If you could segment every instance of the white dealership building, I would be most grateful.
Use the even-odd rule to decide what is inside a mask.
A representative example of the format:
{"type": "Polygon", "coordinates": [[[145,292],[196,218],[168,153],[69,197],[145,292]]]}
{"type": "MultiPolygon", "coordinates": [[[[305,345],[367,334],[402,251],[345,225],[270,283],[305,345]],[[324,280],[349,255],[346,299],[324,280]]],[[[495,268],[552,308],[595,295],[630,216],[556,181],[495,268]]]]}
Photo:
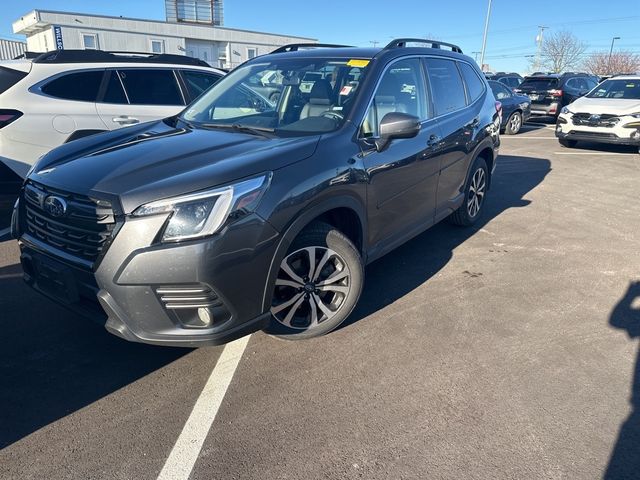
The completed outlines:
{"type": "Polygon", "coordinates": [[[203,4],[211,3],[211,8],[220,11],[220,0],[167,0],[167,21],[161,21],[43,10],[33,10],[13,22],[13,33],[26,35],[27,50],[31,52],[44,52],[59,49],[97,49],[124,52],[145,52],[179,54],[197,57],[217,67],[232,68],[249,59],[269,52],[280,46],[291,43],[303,43],[316,42],[316,39],[237,29],[221,26],[221,13],[202,17],[203,4]],[[188,15],[189,7],[200,15],[188,15]],[[179,8],[172,9],[175,3],[179,8]]]}

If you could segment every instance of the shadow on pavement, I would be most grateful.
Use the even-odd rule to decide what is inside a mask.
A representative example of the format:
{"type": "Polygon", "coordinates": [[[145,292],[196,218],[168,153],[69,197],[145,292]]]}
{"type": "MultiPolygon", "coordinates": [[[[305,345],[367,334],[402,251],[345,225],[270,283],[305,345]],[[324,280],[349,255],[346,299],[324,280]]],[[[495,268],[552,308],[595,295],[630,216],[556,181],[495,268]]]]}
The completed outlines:
{"type": "Polygon", "coordinates": [[[542,182],[551,169],[549,159],[504,155],[498,157],[498,163],[483,215],[477,224],[470,228],[463,228],[442,222],[368,266],[366,270],[365,287],[359,302],[354,311],[341,328],[348,326],[387,306],[427,281],[445,266],[451,258],[453,250],[481,229],[491,220],[511,208],[525,207],[531,203],[523,197],[542,182]]]}
{"type": "MultiPolygon", "coordinates": [[[[640,478],[640,350],[636,362],[630,398],[631,408],[631,413],[621,427],[617,441],[612,453],[604,478],[608,480],[635,479],[640,478]]],[[[612,311],[609,321],[611,326],[625,331],[631,340],[637,340],[640,336],[640,281],[630,283],[628,290],[612,311]]]]}
{"type": "Polygon", "coordinates": [[[71,313],[28,288],[23,282],[21,267],[17,264],[0,268],[0,450],[47,425],[92,403],[189,353],[189,349],[163,348],[126,342],[109,334],[101,327],[71,313]]]}

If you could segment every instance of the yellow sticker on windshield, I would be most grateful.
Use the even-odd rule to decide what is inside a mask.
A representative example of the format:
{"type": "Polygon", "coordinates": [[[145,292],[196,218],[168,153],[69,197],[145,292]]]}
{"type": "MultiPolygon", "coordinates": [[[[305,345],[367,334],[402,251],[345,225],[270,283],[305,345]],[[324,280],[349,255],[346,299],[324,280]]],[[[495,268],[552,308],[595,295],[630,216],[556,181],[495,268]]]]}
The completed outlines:
{"type": "Polygon", "coordinates": [[[370,60],[360,59],[352,59],[347,62],[347,66],[354,67],[358,67],[362,68],[367,66],[369,64],[370,60]]]}
{"type": "Polygon", "coordinates": [[[634,88],[635,86],[635,84],[627,84],[626,87],[629,88],[634,88]]]}

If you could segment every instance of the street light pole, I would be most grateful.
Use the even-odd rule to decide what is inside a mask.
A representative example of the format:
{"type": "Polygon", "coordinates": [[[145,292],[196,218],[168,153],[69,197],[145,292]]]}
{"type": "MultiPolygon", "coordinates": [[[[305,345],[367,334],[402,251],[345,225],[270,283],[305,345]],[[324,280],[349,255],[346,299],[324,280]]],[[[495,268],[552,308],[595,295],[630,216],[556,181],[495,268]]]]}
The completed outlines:
{"type": "Polygon", "coordinates": [[[612,39],[609,56],[608,59],[608,64],[607,66],[608,74],[611,74],[611,61],[612,53],[614,45],[615,40],[620,39],[620,37],[613,37],[612,39]]]}
{"type": "Polygon", "coordinates": [[[481,58],[480,65],[482,72],[483,70],[486,46],[488,30],[491,12],[492,0],[488,0],[488,8],[485,23],[483,39],[483,43],[481,51],[481,58]]]}

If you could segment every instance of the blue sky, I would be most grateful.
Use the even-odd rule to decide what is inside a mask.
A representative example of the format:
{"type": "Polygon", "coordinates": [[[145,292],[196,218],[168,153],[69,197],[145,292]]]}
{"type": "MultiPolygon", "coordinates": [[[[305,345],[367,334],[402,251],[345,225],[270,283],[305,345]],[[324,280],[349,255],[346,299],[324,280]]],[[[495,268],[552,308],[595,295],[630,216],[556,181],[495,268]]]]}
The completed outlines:
{"type": "MultiPolygon", "coordinates": [[[[481,49],[483,28],[487,5],[487,0],[404,0],[400,1],[378,0],[308,2],[297,0],[225,0],[225,26],[239,28],[312,37],[324,42],[371,46],[372,40],[384,44],[393,37],[430,35],[442,40],[457,43],[469,56],[481,49]]],[[[525,55],[534,55],[537,25],[548,25],[545,35],[564,29],[571,31],[589,46],[589,50],[609,50],[612,36],[621,37],[614,47],[640,53],[640,0],[535,0],[531,2],[516,2],[508,0],[493,0],[492,12],[485,61],[495,71],[501,70],[525,72],[530,61],[525,55]]],[[[11,22],[33,9],[45,9],[164,20],[164,0],[32,0],[22,1],[0,0],[0,36],[12,39],[11,22]]]]}

